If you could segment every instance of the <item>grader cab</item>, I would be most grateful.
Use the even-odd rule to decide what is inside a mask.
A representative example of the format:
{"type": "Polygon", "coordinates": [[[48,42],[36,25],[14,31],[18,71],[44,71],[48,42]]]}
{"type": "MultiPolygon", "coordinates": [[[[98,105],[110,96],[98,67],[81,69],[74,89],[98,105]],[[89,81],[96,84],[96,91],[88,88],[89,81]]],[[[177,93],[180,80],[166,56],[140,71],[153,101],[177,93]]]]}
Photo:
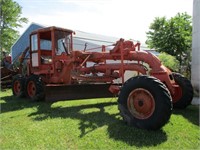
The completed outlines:
{"type": "Polygon", "coordinates": [[[193,96],[193,90],[190,81],[181,75],[176,73],[172,73],[169,69],[162,65],[159,59],[151,53],[140,50],[140,43],[135,44],[131,41],[127,41],[121,39],[112,45],[112,49],[107,50],[107,46],[103,45],[102,44],[101,51],[89,51],[85,48],[84,50],[77,50],[73,49],[73,31],[71,30],[55,27],[48,27],[33,32],[30,36],[29,58],[26,63],[27,67],[27,72],[18,74],[14,77],[12,86],[13,94],[18,97],[26,96],[35,101],[47,99],[52,101],[57,100],[78,99],[82,98],[107,97],[118,96],[118,107],[123,120],[129,124],[140,128],[156,130],[160,128],[167,123],[171,115],[172,105],[175,107],[184,108],[190,104],[193,96]],[[133,76],[125,82],[125,72],[127,71],[137,72],[137,76],[133,76]]]}

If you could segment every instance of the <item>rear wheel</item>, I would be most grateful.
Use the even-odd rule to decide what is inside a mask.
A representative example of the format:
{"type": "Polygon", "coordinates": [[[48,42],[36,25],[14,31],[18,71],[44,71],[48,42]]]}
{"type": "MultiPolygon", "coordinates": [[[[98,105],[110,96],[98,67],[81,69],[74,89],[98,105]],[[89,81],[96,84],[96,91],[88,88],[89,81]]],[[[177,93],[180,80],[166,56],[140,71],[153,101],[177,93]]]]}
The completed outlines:
{"type": "Polygon", "coordinates": [[[128,123],[129,125],[144,129],[153,130],[159,129],[167,123],[171,115],[172,108],[172,104],[171,97],[168,90],[164,84],[157,79],[153,77],[147,76],[139,76],[131,78],[125,82],[120,92],[118,100],[120,113],[124,121],[128,123]]]}
{"type": "Polygon", "coordinates": [[[14,96],[19,97],[24,97],[25,95],[24,87],[25,79],[22,75],[18,74],[19,75],[15,75],[13,78],[12,83],[12,91],[14,96]]]}
{"type": "Polygon", "coordinates": [[[187,107],[189,105],[190,105],[193,98],[193,88],[191,83],[190,80],[189,80],[180,74],[178,73],[173,73],[173,76],[175,81],[179,86],[180,87],[178,91],[181,91],[176,94],[180,95],[178,99],[174,100],[173,99],[173,104],[174,108],[178,108],[183,109],[187,107]],[[178,94],[179,93],[181,94],[178,94]]]}
{"type": "Polygon", "coordinates": [[[27,79],[26,86],[26,93],[29,98],[33,101],[39,101],[45,99],[44,84],[40,77],[37,75],[32,75],[27,79]]]}

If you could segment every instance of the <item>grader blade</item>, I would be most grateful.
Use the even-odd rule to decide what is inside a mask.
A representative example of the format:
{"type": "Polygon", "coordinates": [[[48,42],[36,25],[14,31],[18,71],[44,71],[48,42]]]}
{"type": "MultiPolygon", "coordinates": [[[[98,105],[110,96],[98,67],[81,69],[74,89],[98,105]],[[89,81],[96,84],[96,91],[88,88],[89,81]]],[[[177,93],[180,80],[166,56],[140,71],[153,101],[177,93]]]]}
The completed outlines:
{"type": "Polygon", "coordinates": [[[46,96],[45,100],[48,101],[53,102],[51,101],[69,100],[85,99],[94,98],[114,97],[114,95],[108,90],[110,86],[110,84],[80,84],[80,85],[54,86],[47,85],[45,90],[46,96]]]}

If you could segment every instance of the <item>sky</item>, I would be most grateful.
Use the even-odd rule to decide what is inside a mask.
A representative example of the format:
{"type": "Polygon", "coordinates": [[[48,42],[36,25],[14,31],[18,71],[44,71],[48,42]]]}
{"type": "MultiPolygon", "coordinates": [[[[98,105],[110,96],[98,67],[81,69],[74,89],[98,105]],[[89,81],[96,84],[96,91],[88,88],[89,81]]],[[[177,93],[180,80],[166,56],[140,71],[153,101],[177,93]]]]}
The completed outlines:
{"type": "Polygon", "coordinates": [[[65,28],[73,30],[77,30],[104,35],[128,39],[132,39],[140,41],[141,43],[145,43],[146,39],[146,32],[148,32],[150,24],[152,23],[155,17],[161,17],[165,16],[169,19],[174,16],[179,12],[186,12],[192,16],[193,0],[15,0],[22,8],[22,17],[27,17],[29,21],[28,24],[23,24],[23,27],[19,29],[21,35],[25,31],[28,26],[33,22],[43,25],[50,26],[56,26],[65,28]]]}

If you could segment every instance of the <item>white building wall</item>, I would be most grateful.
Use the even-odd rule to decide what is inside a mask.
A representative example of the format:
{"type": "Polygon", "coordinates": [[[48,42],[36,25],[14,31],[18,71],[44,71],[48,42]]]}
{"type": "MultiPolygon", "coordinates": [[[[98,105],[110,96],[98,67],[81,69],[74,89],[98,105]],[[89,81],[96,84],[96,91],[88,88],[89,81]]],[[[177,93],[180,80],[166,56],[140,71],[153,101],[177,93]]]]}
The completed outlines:
{"type": "Polygon", "coordinates": [[[200,82],[200,0],[193,0],[193,28],[192,45],[192,71],[191,69],[192,75],[192,83],[195,89],[197,89],[199,92],[200,82]]]}

